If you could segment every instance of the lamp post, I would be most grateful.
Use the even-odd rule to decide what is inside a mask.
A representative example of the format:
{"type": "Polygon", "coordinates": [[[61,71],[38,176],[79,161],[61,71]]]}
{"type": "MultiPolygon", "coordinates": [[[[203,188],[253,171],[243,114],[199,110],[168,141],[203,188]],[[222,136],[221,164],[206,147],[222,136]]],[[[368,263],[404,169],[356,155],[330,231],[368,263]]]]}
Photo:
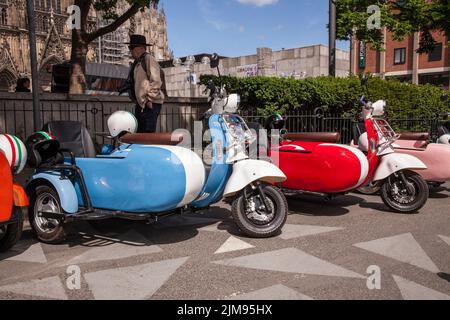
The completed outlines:
{"type": "Polygon", "coordinates": [[[31,65],[32,83],[33,109],[34,131],[40,130],[41,126],[40,104],[39,97],[39,81],[37,67],[36,39],[35,26],[35,18],[34,1],[29,0],[26,1],[27,5],[28,30],[29,32],[30,56],[31,65]]]}
{"type": "Polygon", "coordinates": [[[335,78],[336,74],[336,37],[337,33],[336,22],[336,0],[329,0],[329,75],[335,78]]]}

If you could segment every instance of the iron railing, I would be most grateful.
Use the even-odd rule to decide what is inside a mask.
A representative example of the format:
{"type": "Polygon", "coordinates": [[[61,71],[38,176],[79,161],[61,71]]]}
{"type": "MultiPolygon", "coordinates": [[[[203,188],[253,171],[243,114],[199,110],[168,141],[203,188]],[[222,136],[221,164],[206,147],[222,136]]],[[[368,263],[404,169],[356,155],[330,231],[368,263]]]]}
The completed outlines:
{"type": "MultiPolygon", "coordinates": [[[[75,104],[71,101],[48,101],[41,105],[41,115],[44,123],[57,120],[70,120],[82,122],[88,129],[97,144],[105,144],[105,137],[98,134],[107,132],[106,121],[109,116],[117,110],[126,110],[133,112],[133,107],[129,104],[106,105],[101,101],[90,100],[92,101],[75,104]]],[[[314,112],[295,110],[283,114],[286,118],[286,128],[291,132],[340,132],[342,137],[341,143],[348,144],[353,138],[353,126],[356,122],[355,118],[342,116],[337,114],[326,114],[319,109],[314,112]]],[[[31,105],[22,100],[0,100],[0,132],[5,132],[13,134],[24,140],[33,133],[33,110],[31,105]]],[[[193,132],[195,121],[202,121],[202,116],[208,107],[203,106],[188,108],[163,108],[158,123],[158,132],[171,132],[177,129],[183,129],[193,132]]],[[[396,132],[430,132],[434,141],[438,138],[438,128],[445,121],[436,116],[432,118],[387,119],[396,132]]],[[[265,118],[255,111],[242,111],[241,114],[247,122],[256,122],[264,126],[265,118]]]]}

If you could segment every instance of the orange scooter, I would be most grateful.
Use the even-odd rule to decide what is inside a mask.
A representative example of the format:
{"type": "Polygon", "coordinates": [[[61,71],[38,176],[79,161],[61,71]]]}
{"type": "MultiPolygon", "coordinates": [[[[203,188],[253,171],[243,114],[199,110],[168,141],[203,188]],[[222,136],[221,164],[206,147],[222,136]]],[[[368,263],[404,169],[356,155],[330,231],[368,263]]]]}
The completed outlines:
{"type": "Polygon", "coordinates": [[[19,240],[22,234],[23,224],[23,216],[22,209],[28,206],[28,199],[24,190],[20,185],[13,182],[13,174],[19,173],[23,168],[26,162],[27,154],[22,142],[13,136],[7,135],[0,135],[0,252],[5,252],[15,245],[19,240]]]}

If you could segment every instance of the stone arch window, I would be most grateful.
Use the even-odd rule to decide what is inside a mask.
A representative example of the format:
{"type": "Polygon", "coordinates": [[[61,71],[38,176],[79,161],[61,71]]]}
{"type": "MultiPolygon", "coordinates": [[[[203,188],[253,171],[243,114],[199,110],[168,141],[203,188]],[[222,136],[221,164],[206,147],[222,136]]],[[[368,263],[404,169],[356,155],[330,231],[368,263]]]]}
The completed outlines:
{"type": "Polygon", "coordinates": [[[49,11],[51,7],[51,0],[46,0],[46,10],[48,10],[49,11]]]}
{"type": "Polygon", "coordinates": [[[0,25],[8,25],[8,19],[7,12],[6,8],[2,8],[0,14],[0,25]]]}
{"type": "Polygon", "coordinates": [[[65,23],[64,19],[57,19],[55,25],[57,30],[60,35],[64,34],[64,27],[65,23]]]}
{"type": "Polygon", "coordinates": [[[42,20],[42,22],[41,31],[45,32],[49,31],[48,30],[49,21],[47,16],[44,16],[42,20]]]}

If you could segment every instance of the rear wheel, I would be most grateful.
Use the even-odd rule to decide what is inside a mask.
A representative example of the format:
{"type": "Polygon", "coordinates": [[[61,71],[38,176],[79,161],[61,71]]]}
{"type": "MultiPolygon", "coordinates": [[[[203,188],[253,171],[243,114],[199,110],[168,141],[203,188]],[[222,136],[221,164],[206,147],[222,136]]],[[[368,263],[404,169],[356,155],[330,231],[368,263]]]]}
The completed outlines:
{"type": "Polygon", "coordinates": [[[51,244],[58,244],[64,241],[67,236],[67,226],[60,220],[43,218],[41,212],[59,213],[63,213],[59,197],[56,191],[52,187],[45,185],[37,186],[30,197],[29,217],[30,225],[40,241],[51,244]]]}
{"type": "Polygon", "coordinates": [[[234,201],[232,205],[232,215],[241,231],[247,236],[257,238],[268,238],[280,234],[283,227],[286,222],[288,214],[288,207],[286,198],[278,188],[267,185],[261,185],[260,188],[247,187],[234,201]],[[264,196],[264,200],[261,194],[261,190],[264,196]]]}
{"type": "Polygon", "coordinates": [[[4,252],[10,249],[19,241],[22,234],[23,226],[23,217],[22,208],[18,207],[13,207],[13,216],[16,217],[17,221],[11,224],[5,225],[0,227],[0,252],[4,252]]]}
{"type": "Polygon", "coordinates": [[[391,175],[381,187],[381,196],[384,203],[391,209],[396,212],[403,213],[412,213],[416,212],[426,204],[429,196],[429,189],[425,180],[417,173],[407,171],[405,172],[401,172],[396,175],[391,175]],[[403,175],[407,184],[406,186],[401,175],[403,175]]]}

